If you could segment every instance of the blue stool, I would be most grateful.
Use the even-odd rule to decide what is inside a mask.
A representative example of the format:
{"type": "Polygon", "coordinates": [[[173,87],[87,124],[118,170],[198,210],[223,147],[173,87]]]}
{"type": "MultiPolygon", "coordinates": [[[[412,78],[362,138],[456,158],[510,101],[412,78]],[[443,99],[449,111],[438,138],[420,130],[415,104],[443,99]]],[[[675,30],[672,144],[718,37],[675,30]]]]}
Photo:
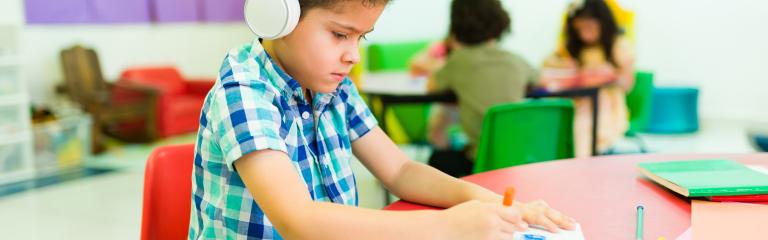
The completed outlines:
{"type": "Polygon", "coordinates": [[[699,129],[698,114],[698,100],[699,90],[695,88],[666,88],[655,88],[653,92],[651,120],[648,127],[645,131],[653,133],[688,133],[697,131],[699,129]]]}
{"type": "Polygon", "coordinates": [[[750,134],[751,141],[756,149],[759,151],[764,152],[768,152],[768,135],[752,134],[750,134]]]}

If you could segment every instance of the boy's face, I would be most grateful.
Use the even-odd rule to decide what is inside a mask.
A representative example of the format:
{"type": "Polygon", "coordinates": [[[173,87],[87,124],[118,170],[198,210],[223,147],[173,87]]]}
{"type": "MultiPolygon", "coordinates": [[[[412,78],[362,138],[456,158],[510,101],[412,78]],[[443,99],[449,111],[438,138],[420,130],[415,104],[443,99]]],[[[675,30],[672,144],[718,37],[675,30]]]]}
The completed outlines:
{"type": "Polygon", "coordinates": [[[360,40],[367,33],[373,30],[373,26],[383,10],[385,4],[380,3],[373,6],[363,5],[362,1],[341,1],[330,9],[322,8],[315,8],[303,13],[303,17],[293,32],[285,37],[276,41],[276,54],[279,62],[289,75],[296,79],[303,88],[318,92],[327,93],[333,92],[349,73],[354,65],[360,61],[359,46],[360,40]]]}

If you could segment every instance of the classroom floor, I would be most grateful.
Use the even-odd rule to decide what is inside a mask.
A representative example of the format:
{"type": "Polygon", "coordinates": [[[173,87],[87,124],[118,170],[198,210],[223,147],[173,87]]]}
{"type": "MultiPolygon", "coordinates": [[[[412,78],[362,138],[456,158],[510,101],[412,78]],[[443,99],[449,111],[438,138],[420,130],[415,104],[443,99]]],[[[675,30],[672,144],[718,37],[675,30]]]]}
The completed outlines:
{"type": "MultiPolygon", "coordinates": [[[[148,145],[130,145],[116,148],[89,161],[88,166],[92,167],[116,169],[115,171],[10,194],[3,195],[0,190],[0,221],[4,239],[139,239],[140,230],[143,174],[143,169],[146,158],[154,147],[168,144],[194,142],[194,136],[187,135],[148,145]]],[[[694,134],[674,135],[653,135],[645,134],[641,136],[652,153],[745,153],[754,152],[746,136],[746,129],[751,126],[745,122],[724,121],[702,121],[702,130],[694,134]]],[[[368,208],[381,208],[384,204],[383,190],[373,177],[358,163],[354,163],[353,168],[357,175],[360,192],[360,206],[368,208]]],[[[424,161],[430,154],[429,149],[407,146],[402,146],[403,150],[416,161],[424,161]]],[[[622,141],[619,151],[633,151],[634,145],[629,141],[622,141]]]]}

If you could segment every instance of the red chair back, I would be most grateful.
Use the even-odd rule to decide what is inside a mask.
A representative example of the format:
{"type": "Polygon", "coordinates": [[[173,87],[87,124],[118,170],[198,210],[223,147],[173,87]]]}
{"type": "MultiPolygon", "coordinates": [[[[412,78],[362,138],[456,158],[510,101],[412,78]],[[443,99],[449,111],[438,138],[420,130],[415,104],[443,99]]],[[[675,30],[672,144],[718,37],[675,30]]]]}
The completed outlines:
{"type": "Polygon", "coordinates": [[[191,205],[192,172],[194,160],[194,144],[183,145],[167,146],[156,148],[148,159],[145,172],[141,236],[142,240],[157,239],[187,239],[191,205]]]}
{"type": "Polygon", "coordinates": [[[185,92],[185,80],[176,68],[168,66],[170,67],[138,67],[126,69],[121,73],[120,82],[123,83],[127,83],[136,84],[144,86],[151,86],[159,91],[164,95],[177,95],[185,92]]]}

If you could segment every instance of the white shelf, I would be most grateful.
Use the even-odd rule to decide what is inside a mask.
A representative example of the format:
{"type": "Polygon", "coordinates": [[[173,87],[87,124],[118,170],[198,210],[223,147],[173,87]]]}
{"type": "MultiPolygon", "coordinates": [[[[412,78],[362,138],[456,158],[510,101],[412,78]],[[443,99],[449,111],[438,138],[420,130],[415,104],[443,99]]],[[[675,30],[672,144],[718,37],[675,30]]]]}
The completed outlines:
{"type": "Polygon", "coordinates": [[[0,106],[16,105],[25,104],[29,101],[28,96],[26,93],[16,93],[14,94],[4,95],[0,95],[0,106]]]}
{"type": "Polygon", "coordinates": [[[6,133],[0,132],[0,146],[12,144],[22,143],[29,142],[31,143],[32,138],[31,136],[31,132],[28,130],[23,130],[18,132],[12,133],[6,133]]]}
{"type": "Polygon", "coordinates": [[[383,72],[371,73],[364,75],[361,85],[361,91],[368,93],[399,94],[426,94],[427,90],[427,79],[423,77],[412,77],[408,72],[402,71],[394,71],[392,72],[383,72]]]}
{"type": "Polygon", "coordinates": [[[24,169],[7,172],[0,172],[0,185],[22,181],[33,178],[35,175],[34,169],[30,168],[24,168],[24,169]]]}
{"type": "Polygon", "coordinates": [[[11,160],[16,162],[18,168],[0,170],[0,183],[24,180],[34,177],[35,171],[33,164],[34,153],[33,148],[33,138],[29,111],[30,99],[26,91],[26,83],[21,70],[23,66],[21,62],[23,53],[18,50],[22,49],[20,40],[19,42],[20,25],[0,25],[0,44],[3,48],[0,52],[0,79],[2,86],[2,93],[0,93],[0,106],[5,114],[14,114],[10,116],[3,116],[0,128],[0,147],[8,149],[21,151],[19,156],[0,156],[0,163],[11,160]]]}
{"type": "Polygon", "coordinates": [[[14,55],[0,55],[0,67],[5,67],[12,66],[10,67],[20,66],[20,62],[18,57],[14,55]]]}

